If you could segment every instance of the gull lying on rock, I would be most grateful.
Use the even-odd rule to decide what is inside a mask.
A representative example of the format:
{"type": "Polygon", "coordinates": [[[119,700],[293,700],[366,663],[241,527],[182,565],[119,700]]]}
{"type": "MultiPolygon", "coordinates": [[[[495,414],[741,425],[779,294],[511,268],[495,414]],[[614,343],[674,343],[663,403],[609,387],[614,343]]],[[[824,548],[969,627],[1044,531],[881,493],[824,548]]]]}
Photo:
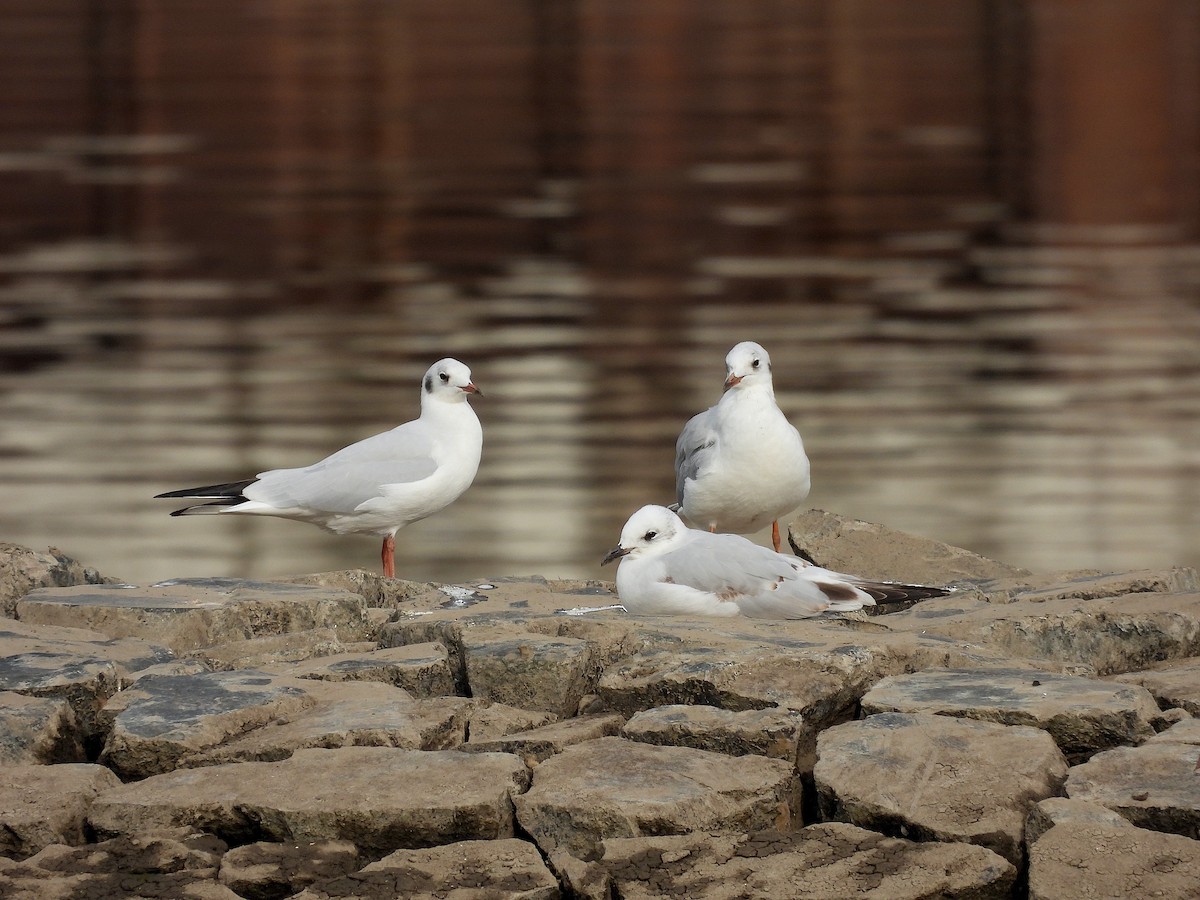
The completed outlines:
{"type": "Polygon", "coordinates": [[[607,554],[601,565],[620,559],[616,580],[617,593],[626,610],[635,615],[701,615],[796,619],[832,612],[854,611],[881,601],[913,600],[946,595],[949,589],[878,582],[828,570],[755,544],[740,535],[711,533],[688,528],[676,513],[663,506],[648,505],[635,512],[624,525],[619,545],[607,554]]]}
{"type": "Polygon", "coordinates": [[[726,391],[716,405],[690,419],[679,436],[676,448],[677,503],[672,507],[694,525],[715,532],[751,533],[771,524],[775,551],[781,548],[778,520],[799,507],[810,491],[810,468],[801,437],[775,403],[769,355],[759,343],[741,342],[732,348],[726,357],[726,391]]]}
{"type": "Polygon", "coordinates": [[[283,517],[315,524],[335,533],[371,533],[383,536],[381,556],[385,576],[394,577],[395,534],[400,528],[443,510],[470,486],[476,474],[482,451],[482,428],[466,397],[478,393],[467,365],[447,357],[430,366],[422,381],[419,418],[346,447],[308,467],[269,470],[247,480],[162,493],[157,498],[191,498],[209,501],[177,510],[171,515],[227,514],[283,517]]]}

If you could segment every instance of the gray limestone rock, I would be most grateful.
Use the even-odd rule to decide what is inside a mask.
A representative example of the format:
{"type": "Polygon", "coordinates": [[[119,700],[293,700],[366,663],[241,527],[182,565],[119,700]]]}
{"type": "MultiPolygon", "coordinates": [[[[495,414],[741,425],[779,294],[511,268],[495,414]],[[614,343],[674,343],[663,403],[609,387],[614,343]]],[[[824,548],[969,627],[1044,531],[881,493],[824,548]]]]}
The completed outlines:
{"type": "Polygon", "coordinates": [[[320,628],[232,641],[191,651],[186,655],[190,658],[203,661],[210,670],[227,670],[261,668],[350,652],[375,649],[374,643],[366,642],[348,644],[339,639],[333,628],[320,628]]]}
{"type": "Polygon", "coordinates": [[[319,882],[296,896],[296,900],[341,900],[346,897],[361,900],[445,900],[558,900],[561,896],[557,880],[546,866],[534,845],[526,841],[511,838],[489,841],[464,841],[428,849],[398,850],[351,875],[319,882]]]}
{"type": "Polygon", "coordinates": [[[319,841],[280,843],[256,842],[229,850],[220,860],[219,881],[246,900],[278,900],[292,895],[315,882],[329,880],[355,871],[362,865],[354,843],[342,840],[323,840],[319,841]]]}
{"type": "Polygon", "coordinates": [[[890,529],[884,526],[814,509],[802,514],[789,523],[789,539],[794,549],[802,550],[819,565],[836,571],[852,573],[867,578],[935,586],[939,586],[975,579],[995,579],[1029,574],[1025,570],[983,557],[966,550],[934,540],[890,529]]]}
{"type": "Polygon", "coordinates": [[[573,716],[583,696],[592,692],[599,673],[599,665],[590,642],[569,638],[550,637],[539,634],[503,634],[470,632],[462,636],[465,669],[471,695],[521,708],[551,712],[560,717],[573,716]]]}
{"type": "Polygon", "coordinates": [[[624,718],[617,714],[597,714],[577,717],[500,737],[479,740],[474,738],[459,748],[467,752],[507,752],[521,757],[531,767],[573,745],[603,737],[619,734],[624,723],[624,718]]]}
{"type": "Polygon", "coordinates": [[[864,716],[884,712],[929,713],[975,719],[1009,725],[1027,725],[1047,731],[1072,763],[1084,760],[1096,752],[1117,746],[1142,743],[1155,734],[1153,725],[1160,713],[1151,695],[1142,687],[1027,669],[1012,668],[991,670],[932,670],[884,678],[863,696],[861,706],[864,716]]]}
{"type": "Polygon", "coordinates": [[[1200,717],[1200,658],[1193,657],[1174,661],[1143,670],[1114,676],[1113,681],[1141,685],[1150,691],[1162,708],[1181,708],[1194,717],[1200,717]]]}
{"type": "Polygon", "coordinates": [[[0,542],[0,616],[12,618],[15,614],[16,602],[36,588],[47,587],[63,587],[75,585],[113,583],[116,579],[106,578],[94,569],[87,567],[53,547],[42,552],[8,542],[0,542]]]}
{"type": "Polygon", "coordinates": [[[152,833],[124,836],[97,844],[75,847],[52,845],[20,864],[0,870],[0,895],[9,900],[79,900],[83,898],[161,898],[165,900],[240,900],[239,896],[217,882],[217,874],[225,844],[215,837],[183,829],[170,829],[152,833]]]}
{"type": "Polygon", "coordinates": [[[368,856],[404,847],[422,847],[464,840],[512,837],[513,831],[512,795],[528,785],[527,768],[519,758],[506,754],[468,754],[455,751],[416,751],[375,747],[353,747],[328,750],[301,749],[282,762],[244,762],[171,772],[105,791],[93,801],[88,820],[101,838],[165,827],[193,827],[216,835],[229,842],[349,840],[368,856]]]}
{"type": "Polygon", "coordinates": [[[753,756],[734,758],[681,747],[657,747],[610,736],[570,747],[541,763],[534,771],[532,789],[515,799],[518,822],[546,854],[560,849],[585,859],[595,855],[600,841],[607,838],[703,831],[789,829],[798,812],[798,781],[790,763],[753,756]]]}
{"type": "Polygon", "coordinates": [[[903,612],[883,617],[888,628],[970,642],[1011,658],[1048,661],[1057,665],[1078,664],[1089,666],[1099,676],[1143,669],[1163,660],[1200,656],[1200,593],[1174,594],[1147,592],[1109,598],[1081,599],[1020,600],[1009,604],[991,604],[967,594],[926,600],[903,612]]]}
{"type": "Polygon", "coordinates": [[[360,596],[335,589],[228,578],[177,579],[142,588],[129,585],[40,589],[31,592],[17,604],[17,615],[23,621],[41,624],[83,626],[113,637],[140,637],[162,643],[178,653],[256,637],[331,627],[341,640],[353,641],[366,639],[365,603],[360,596]]]}
{"type": "Polygon", "coordinates": [[[684,897],[693,900],[841,900],[849,897],[879,900],[1010,900],[1017,873],[1013,866],[987,849],[962,843],[916,842],[883,835],[842,823],[815,824],[792,833],[702,834],[605,840],[602,859],[593,865],[607,873],[622,900],[659,900],[664,897],[684,897]]]}
{"type": "Polygon", "coordinates": [[[1121,824],[1071,820],[1054,825],[1031,846],[1029,852],[1029,900],[1128,900],[1132,898],[1155,898],[1159,900],[1193,900],[1200,895],[1200,841],[1121,824]]]}
{"type": "Polygon", "coordinates": [[[52,844],[78,845],[86,842],[85,821],[89,807],[97,795],[120,784],[119,779],[109,770],[101,766],[80,763],[57,765],[6,765],[0,768],[0,856],[25,858],[52,844]]]}
{"type": "Polygon", "coordinates": [[[1193,743],[1155,740],[1135,748],[1118,748],[1095,755],[1087,763],[1072,768],[1066,783],[1067,797],[1097,803],[1115,811],[1135,825],[1152,830],[1179,834],[1192,839],[1200,839],[1200,747],[1193,743]]]}
{"type": "Polygon", "coordinates": [[[0,765],[69,763],[86,761],[81,731],[69,703],[65,699],[32,697],[3,690],[0,694],[0,765]]]}
{"type": "Polygon", "coordinates": [[[455,683],[445,647],[439,643],[422,643],[390,648],[374,649],[369,652],[346,653],[324,656],[302,662],[267,666],[266,671],[303,678],[337,681],[361,680],[382,682],[406,689],[414,695],[424,697],[455,695],[455,683]]]}
{"type": "Polygon", "coordinates": [[[734,756],[752,754],[792,761],[810,757],[815,747],[816,731],[805,723],[801,714],[793,710],[778,708],[754,709],[737,712],[704,705],[682,705],[676,704],[645,710],[634,715],[625,725],[621,733],[626,738],[644,743],[689,747],[734,756]]]}
{"type": "Polygon", "coordinates": [[[315,706],[315,700],[300,681],[249,670],[185,676],[153,676],[142,679],[122,694],[123,709],[116,715],[100,760],[125,779],[142,778],[174,770],[188,757],[224,743],[232,737],[315,706]]]}
{"type": "Polygon", "coordinates": [[[818,737],[818,759],[813,771],[822,817],[919,840],[965,841],[986,847],[1019,866],[1022,860],[1024,827],[1030,807],[1042,799],[1060,794],[1068,765],[1047,733],[1023,726],[1006,726],[942,716],[887,713],[828,729],[818,737]]]}

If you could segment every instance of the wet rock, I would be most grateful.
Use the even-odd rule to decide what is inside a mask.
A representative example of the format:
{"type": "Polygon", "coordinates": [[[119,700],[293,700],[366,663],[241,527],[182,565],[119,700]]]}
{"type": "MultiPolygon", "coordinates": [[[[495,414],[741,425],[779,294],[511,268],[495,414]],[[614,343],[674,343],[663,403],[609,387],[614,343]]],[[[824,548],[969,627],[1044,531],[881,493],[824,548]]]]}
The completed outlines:
{"type": "Polygon", "coordinates": [[[794,900],[829,900],[833,898],[862,897],[877,900],[941,900],[954,897],[975,900],[1009,900],[1018,873],[1006,860],[983,848],[962,843],[916,842],[885,836],[844,823],[823,823],[791,833],[702,834],[605,840],[599,863],[614,883],[621,900],[658,900],[663,897],[686,897],[690,900],[731,900],[784,897],[794,900]]]}
{"type": "Polygon", "coordinates": [[[108,700],[131,680],[133,672],[173,659],[169,650],[137,639],[112,639],[95,632],[74,628],[35,625],[0,618],[0,689],[36,697],[65,699],[71,706],[87,750],[98,751],[106,726],[99,713],[108,700]]]}
{"type": "Polygon", "coordinates": [[[64,699],[31,697],[11,692],[0,692],[0,765],[69,763],[86,761],[81,732],[69,704],[64,699]]]}
{"type": "Polygon", "coordinates": [[[374,642],[347,643],[340,640],[332,628],[322,628],[234,641],[192,651],[187,656],[204,662],[209,670],[228,670],[260,668],[349,652],[374,650],[374,642]]]}
{"type": "Polygon", "coordinates": [[[326,840],[322,841],[281,843],[257,842],[229,850],[220,860],[219,881],[245,900],[278,900],[292,895],[315,882],[332,879],[357,870],[361,864],[357,848],[350,841],[326,840]]]}
{"type": "Polygon", "coordinates": [[[600,840],[613,837],[728,830],[789,829],[798,810],[798,783],[790,763],[753,756],[734,758],[681,747],[656,747],[611,736],[570,747],[541,763],[535,770],[532,789],[514,799],[519,825],[548,853],[562,849],[585,860],[596,853],[600,840]]]}
{"type": "Polygon", "coordinates": [[[1115,676],[1112,680],[1123,683],[1141,685],[1150,691],[1159,705],[1164,708],[1181,708],[1194,717],[1200,717],[1200,659],[1188,658],[1167,663],[1148,669],[1115,676]]]}
{"type": "Polygon", "coordinates": [[[391,900],[402,897],[408,900],[438,900],[449,897],[465,900],[557,900],[561,896],[557,881],[546,866],[534,845],[516,838],[488,841],[464,841],[429,849],[399,850],[351,875],[323,881],[298,894],[296,900],[339,900],[344,897],[364,900],[391,900]]]}
{"type": "Polygon", "coordinates": [[[473,738],[459,749],[469,752],[506,752],[519,756],[531,767],[558,753],[562,752],[566,747],[603,737],[619,734],[624,723],[624,718],[617,714],[599,714],[573,718],[496,738],[480,740],[473,738]]]}
{"type": "Polygon", "coordinates": [[[414,750],[441,750],[459,747],[464,741],[474,701],[464,698],[413,699],[402,690],[377,683],[347,683],[316,686],[306,691],[315,702],[314,706],[232,738],[206,751],[185,757],[181,764],[193,767],[240,761],[270,762],[286,759],[299,749],[330,749],[355,746],[393,747],[414,750]]]}
{"type": "Polygon", "coordinates": [[[1055,825],[1069,824],[1075,827],[1098,825],[1122,827],[1130,824],[1117,813],[1099,804],[1062,797],[1052,797],[1039,802],[1032,807],[1026,822],[1025,838],[1027,847],[1031,846],[1055,825]]]}
{"type": "Polygon", "coordinates": [[[468,754],[455,751],[417,751],[372,747],[355,747],[329,750],[300,750],[282,762],[246,762],[169,772],[100,793],[91,806],[89,822],[101,838],[163,827],[192,827],[212,833],[229,842],[350,840],[365,854],[377,854],[405,846],[422,847],[463,840],[512,837],[513,832],[512,795],[528,786],[527,768],[519,758],[506,754],[468,754]]]}
{"type": "Polygon", "coordinates": [[[510,734],[527,731],[558,721],[558,717],[552,713],[520,709],[506,704],[485,701],[479,701],[471,712],[468,727],[469,739],[472,743],[496,739],[510,734]]]}
{"type": "Polygon", "coordinates": [[[415,696],[426,697],[455,695],[455,684],[445,647],[438,643],[422,643],[355,653],[342,653],[290,664],[279,664],[266,667],[266,671],[303,678],[337,681],[364,680],[382,682],[406,689],[415,696]]]}
{"type": "Polygon", "coordinates": [[[1009,725],[1027,725],[1047,731],[1070,761],[1079,762],[1099,751],[1122,745],[1140,744],[1155,734],[1153,724],[1159,717],[1159,710],[1149,692],[1139,686],[1124,686],[1101,680],[1049,673],[1034,669],[1009,669],[980,671],[958,670],[931,670],[885,678],[864,695],[861,708],[864,716],[884,712],[928,713],[969,718],[1009,725]]]}
{"type": "Polygon", "coordinates": [[[583,696],[593,691],[599,672],[599,666],[590,643],[572,638],[560,638],[534,634],[493,635],[471,633],[462,636],[466,675],[471,695],[525,709],[543,710],[564,718],[574,714],[583,696]]]}
{"type": "Polygon", "coordinates": [[[1087,763],[1072,768],[1066,783],[1067,797],[1097,803],[1115,811],[1135,825],[1152,830],[1178,834],[1200,840],[1200,747],[1192,743],[1155,740],[1135,748],[1118,748],[1095,755],[1087,763]]]}
{"type": "Polygon", "coordinates": [[[789,525],[789,541],[797,552],[802,550],[816,563],[832,570],[851,573],[868,578],[934,586],[939,586],[976,579],[995,579],[1028,574],[1026,570],[982,557],[969,551],[934,540],[893,530],[883,526],[813,509],[796,517],[789,525]]]}
{"type": "Polygon", "coordinates": [[[639,712],[625,724],[621,734],[628,739],[651,744],[688,747],[734,756],[752,754],[795,761],[802,751],[809,757],[815,746],[816,732],[805,723],[801,714],[795,711],[777,708],[747,710],[736,712],[705,705],[669,705],[639,712]]]}
{"type": "Polygon", "coordinates": [[[1128,824],[1070,821],[1057,824],[1042,835],[1029,849],[1029,899],[1034,900],[1064,900],[1068,898],[1159,898],[1163,900],[1192,900],[1200,895],[1200,842],[1176,835],[1147,830],[1128,824]]]}
{"type": "Polygon", "coordinates": [[[87,897],[104,898],[131,897],[188,900],[239,900],[238,895],[215,881],[225,844],[214,837],[182,829],[173,829],[150,834],[125,836],[97,844],[78,847],[52,845],[20,864],[0,871],[0,895],[13,900],[76,900],[87,897]]]}
{"type": "Polygon", "coordinates": [[[0,542],[0,616],[13,618],[17,601],[36,588],[47,587],[63,587],[75,585],[113,583],[116,579],[106,578],[94,569],[83,565],[55,548],[40,552],[12,543],[0,542]]]}
{"type": "Polygon", "coordinates": [[[89,807],[98,794],[120,784],[119,779],[107,768],[89,764],[64,764],[60,765],[7,765],[0,768],[0,856],[25,858],[52,844],[79,845],[87,840],[84,825],[89,807]]]}
{"type": "Polygon", "coordinates": [[[944,637],[974,643],[1010,658],[1089,666],[1099,676],[1143,669],[1157,662],[1200,655],[1200,593],[1167,594],[1150,592],[1087,600],[1059,599],[992,604],[965,594],[923,601],[912,608],[883,618],[889,629],[944,637]]]}
{"type": "Polygon", "coordinates": [[[100,760],[125,779],[143,778],[176,769],[187,757],[221,744],[232,737],[316,705],[314,699],[297,680],[250,671],[218,672],[192,676],[162,676],[145,678],[122,694],[123,709],[115,718],[100,760]]]}
{"type": "Polygon", "coordinates": [[[332,628],[341,640],[357,641],[367,638],[363,599],[354,593],[325,588],[227,578],[178,579],[147,587],[125,586],[76,587],[34,590],[18,603],[17,614],[22,621],[41,624],[82,626],[115,637],[140,637],[163,644],[178,653],[268,635],[325,628],[332,628]]]}
{"type": "Polygon", "coordinates": [[[828,729],[818,737],[818,759],[813,771],[822,817],[921,840],[964,841],[984,846],[1019,866],[1022,860],[1024,825],[1031,805],[1061,792],[1068,765],[1047,733],[1022,726],[1006,726],[942,716],[887,713],[828,729]]]}

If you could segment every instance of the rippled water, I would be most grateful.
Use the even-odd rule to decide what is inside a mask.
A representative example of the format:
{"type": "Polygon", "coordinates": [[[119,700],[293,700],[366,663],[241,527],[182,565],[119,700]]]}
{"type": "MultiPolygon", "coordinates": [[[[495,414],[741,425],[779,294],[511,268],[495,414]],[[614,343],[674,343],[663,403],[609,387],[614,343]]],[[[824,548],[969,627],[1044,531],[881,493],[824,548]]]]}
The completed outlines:
{"type": "Polygon", "coordinates": [[[195,575],[255,576],[379,565],[376,537],[334,537],[310,526],[273,519],[168,518],[171,504],[150,499],[160,491],[304,463],[417,414],[419,377],[431,361],[450,354],[469,363],[486,396],[474,402],[486,432],[483,461],[475,485],[450,509],[399,533],[396,564],[401,577],[455,581],[503,573],[600,578],[599,560],[634,507],[673,499],[673,444],[682,422],[720,396],[725,351],[738,340],[757,339],[772,353],[778,402],[804,437],[814,470],[810,505],[928,535],[1037,570],[1200,564],[1200,255],[1194,249],[1101,251],[977,251],[976,277],[966,282],[940,264],[895,258],[853,263],[818,257],[774,261],[775,271],[755,271],[749,260],[711,260],[689,296],[605,296],[583,273],[554,264],[515,263],[480,295],[467,296],[450,285],[402,279],[357,302],[294,302],[279,285],[270,301],[241,306],[247,288],[214,282],[122,280],[112,246],[83,244],[6,257],[0,383],[0,538],[38,547],[54,545],[109,574],[140,582],[195,575]],[[731,304],[719,289],[748,277],[823,283],[822,290],[766,291],[788,299],[731,304]]]}

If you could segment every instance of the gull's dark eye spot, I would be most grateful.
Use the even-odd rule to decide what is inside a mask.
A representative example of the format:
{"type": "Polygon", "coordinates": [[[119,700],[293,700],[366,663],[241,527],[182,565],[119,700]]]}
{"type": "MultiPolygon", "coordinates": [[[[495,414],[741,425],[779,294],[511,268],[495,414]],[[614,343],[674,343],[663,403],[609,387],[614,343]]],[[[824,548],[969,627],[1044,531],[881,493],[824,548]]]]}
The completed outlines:
{"type": "Polygon", "coordinates": [[[447,383],[449,380],[449,375],[444,372],[439,374],[439,378],[443,383],[447,383]]]}
{"type": "Polygon", "coordinates": [[[752,361],[752,367],[756,369],[760,367],[760,360],[756,358],[752,361]]]}
{"type": "Polygon", "coordinates": [[[658,532],[652,531],[648,531],[643,536],[644,540],[649,541],[653,540],[656,536],[658,532]]]}

